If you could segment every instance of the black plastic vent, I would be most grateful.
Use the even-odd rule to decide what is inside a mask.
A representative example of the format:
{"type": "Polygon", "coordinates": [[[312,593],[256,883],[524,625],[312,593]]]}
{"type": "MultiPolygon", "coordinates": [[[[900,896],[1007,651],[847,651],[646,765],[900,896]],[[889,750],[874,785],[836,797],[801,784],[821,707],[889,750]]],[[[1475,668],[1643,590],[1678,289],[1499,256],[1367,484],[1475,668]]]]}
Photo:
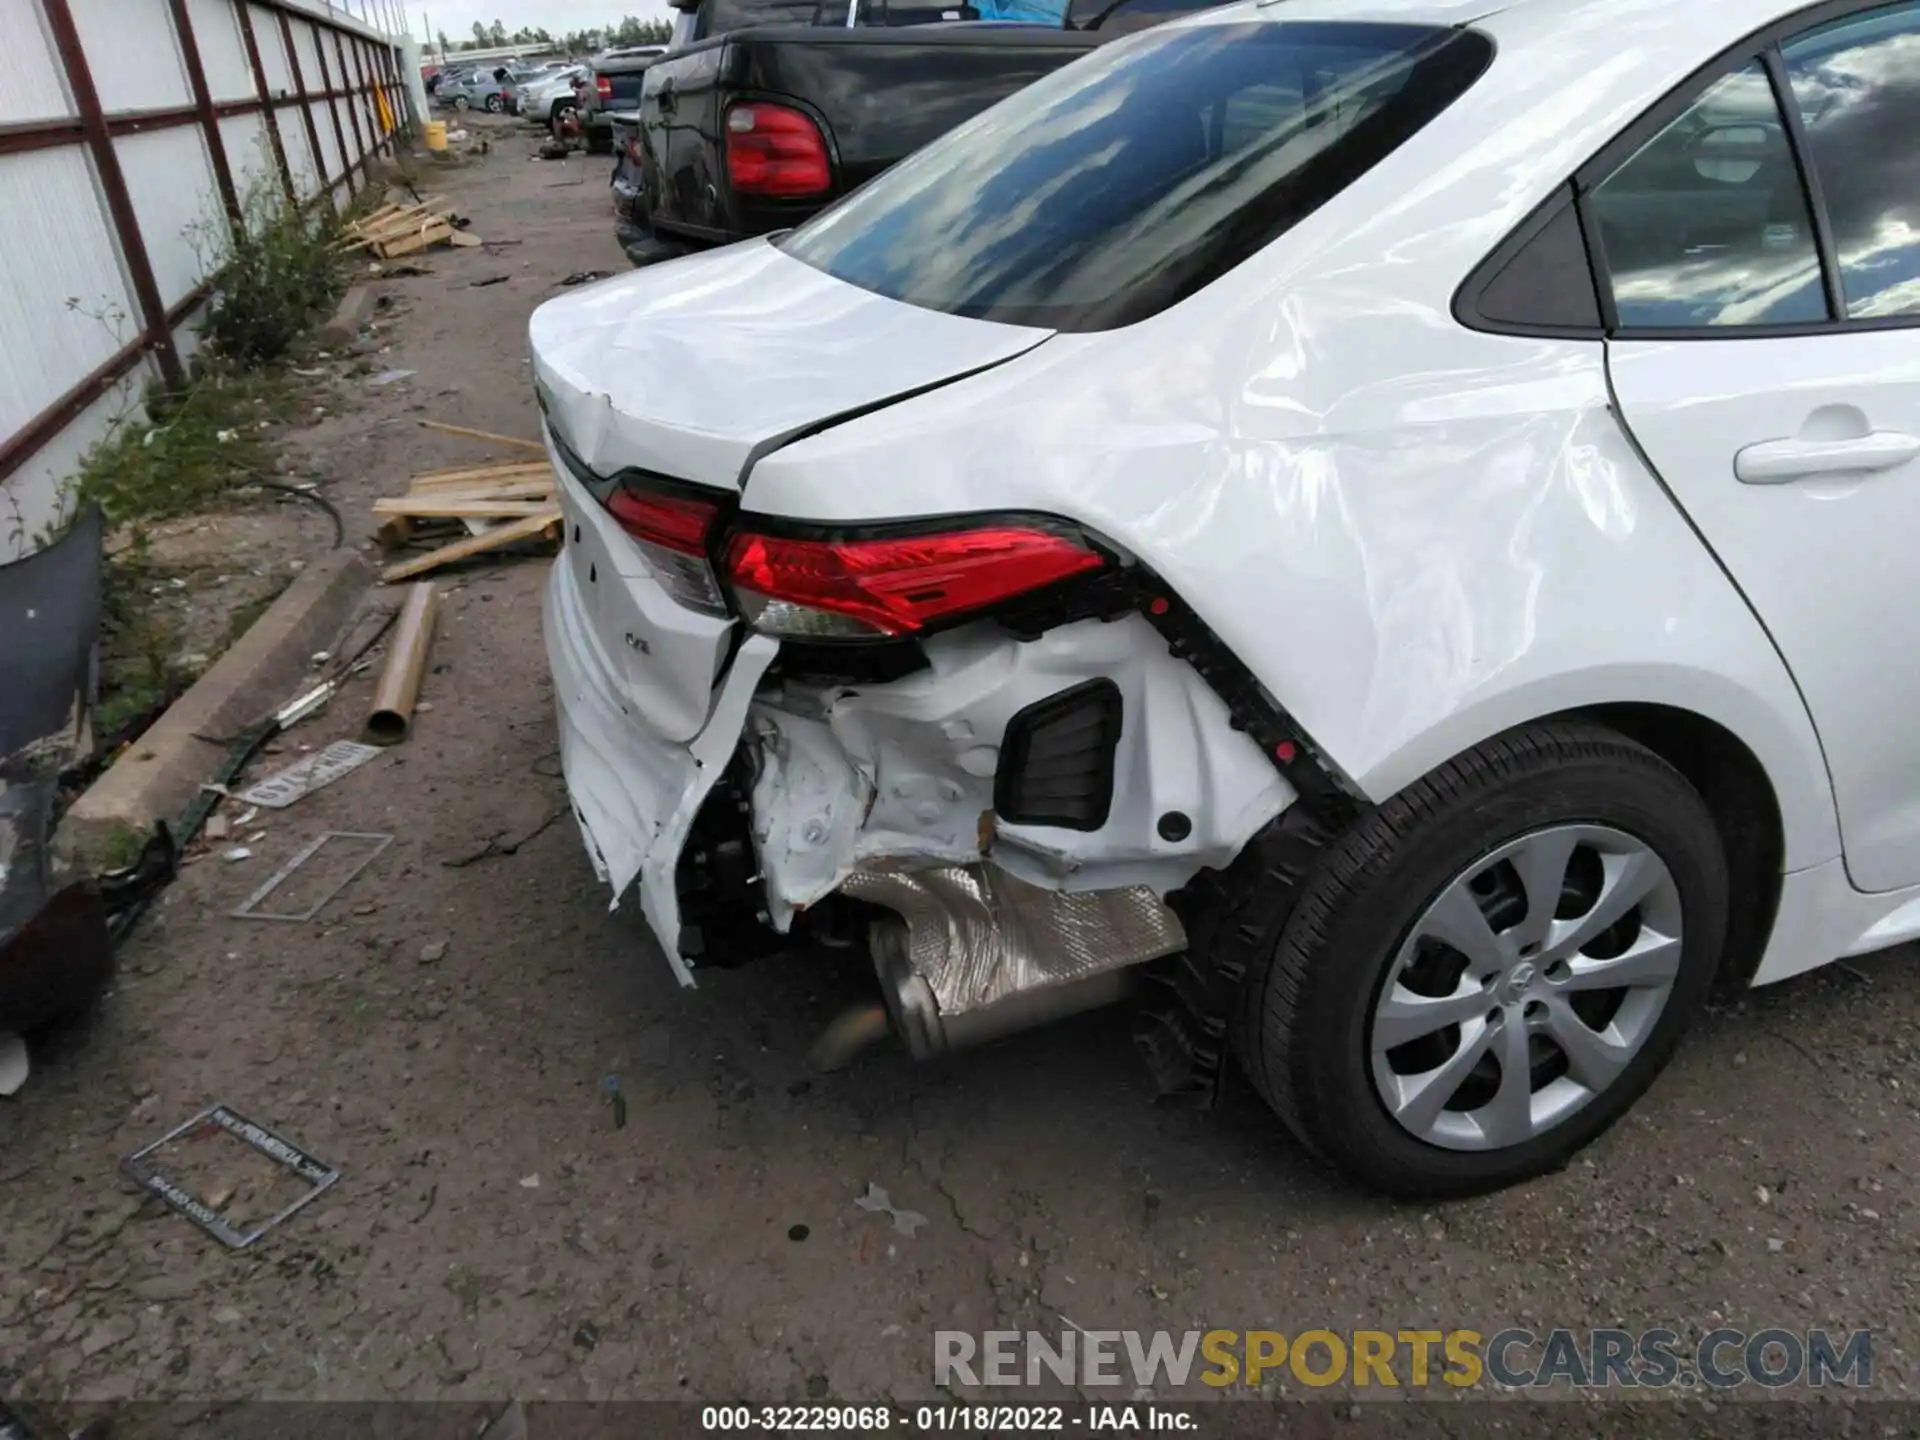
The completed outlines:
{"type": "Polygon", "coordinates": [[[1017,824],[1044,825],[1086,831],[1101,829],[1109,816],[1114,784],[1114,758],[1121,732],[1123,705],[1120,690],[1111,680],[1097,679],[1074,686],[1025,707],[1012,718],[1003,738],[995,785],[995,809],[1000,819],[1017,824]]]}

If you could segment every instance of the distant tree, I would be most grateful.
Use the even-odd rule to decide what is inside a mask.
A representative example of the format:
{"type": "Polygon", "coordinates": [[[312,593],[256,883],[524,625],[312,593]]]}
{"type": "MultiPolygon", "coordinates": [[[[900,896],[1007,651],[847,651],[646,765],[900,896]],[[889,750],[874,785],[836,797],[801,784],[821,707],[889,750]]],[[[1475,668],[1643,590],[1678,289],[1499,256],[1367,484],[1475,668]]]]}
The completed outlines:
{"type": "Polygon", "coordinates": [[[490,41],[493,46],[504,46],[507,42],[507,33],[502,22],[496,19],[490,28],[490,41]]]}
{"type": "Polygon", "coordinates": [[[474,38],[472,44],[468,48],[478,48],[486,46],[489,42],[489,32],[483,22],[475,21],[472,26],[472,30],[474,38]]]}

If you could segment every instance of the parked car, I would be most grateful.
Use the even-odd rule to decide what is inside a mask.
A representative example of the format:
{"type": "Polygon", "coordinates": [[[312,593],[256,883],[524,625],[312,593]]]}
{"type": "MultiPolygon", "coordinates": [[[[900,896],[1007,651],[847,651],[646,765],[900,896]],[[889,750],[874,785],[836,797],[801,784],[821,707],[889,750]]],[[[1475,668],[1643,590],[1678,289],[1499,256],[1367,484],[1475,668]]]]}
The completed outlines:
{"type": "Polygon", "coordinates": [[[436,93],[439,102],[456,110],[483,109],[491,113],[500,113],[506,109],[508,73],[504,66],[478,68],[460,73],[443,82],[436,93]]]}
{"type": "Polygon", "coordinates": [[[661,46],[638,46],[611,50],[594,57],[589,76],[576,83],[576,95],[587,146],[591,153],[606,154],[613,150],[612,116],[618,112],[637,111],[644,74],[665,52],[661,46]]]}
{"type": "Polygon", "coordinates": [[[570,65],[540,72],[515,88],[514,111],[530,121],[550,127],[564,110],[578,107],[575,91],[576,82],[590,73],[584,65],[570,65]]]}
{"type": "Polygon", "coordinates": [[[1049,24],[970,23],[981,8],[933,0],[842,0],[836,10],[807,0],[686,0],[697,20],[690,45],[649,70],[640,107],[639,144],[644,185],[635,224],[652,233],[626,248],[636,265],[793,226],[931,140],[1105,41],[1217,0],[1084,0],[1049,24]]]}
{"type": "Polygon", "coordinates": [[[1908,541],[1920,526],[1920,268],[1900,114],[1920,113],[1920,11],[1865,1],[1798,10],[1798,1],[1377,0],[1357,22],[1344,0],[1238,5],[1125,39],[1035,83],[789,234],[638,271],[541,306],[530,336],[567,535],[545,607],[564,770],[591,857],[618,896],[631,888],[681,981],[749,952],[711,939],[736,916],[788,933],[863,904],[891,1017],[918,1054],[1015,1028],[1154,979],[1140,1025],[1161,1083],[1205,1093],[1225,1045],[1309,1147],[1373,1187],[1426,1196],[1480,1192],[1558,1167],[1620,1117],[1663,1069],[1716,978],[1760,985],[1920,934],[1920,612],[1908,541]]]}

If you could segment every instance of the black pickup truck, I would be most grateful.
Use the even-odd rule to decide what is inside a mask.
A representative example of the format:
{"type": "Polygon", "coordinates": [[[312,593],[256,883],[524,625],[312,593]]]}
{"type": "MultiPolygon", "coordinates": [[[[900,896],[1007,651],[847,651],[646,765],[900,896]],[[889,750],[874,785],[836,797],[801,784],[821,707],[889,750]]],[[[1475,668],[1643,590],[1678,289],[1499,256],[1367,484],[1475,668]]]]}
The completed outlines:
{"type": "Polygon", "coordinates": [[[1108,40],[1213,4],[1219,0],[1073,0],[1056,24],[987,21],[969,0],[671,0],[693,22],[691,42],[656,61],[646,72],[633,148],[638,162],[639,192],[621,236],[636,266],[793,226],[902,158],[1000,100],[1108,40]],[[721,30],[728,10],[744,6],[757,17],[750,27],[721,30]]]}

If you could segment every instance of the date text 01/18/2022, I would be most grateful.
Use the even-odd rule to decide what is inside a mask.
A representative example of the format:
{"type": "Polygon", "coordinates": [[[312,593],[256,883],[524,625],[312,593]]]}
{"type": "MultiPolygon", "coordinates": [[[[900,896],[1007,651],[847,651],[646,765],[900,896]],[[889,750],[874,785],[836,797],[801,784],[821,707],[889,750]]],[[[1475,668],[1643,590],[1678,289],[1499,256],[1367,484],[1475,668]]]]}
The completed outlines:
{"type": "Polygon", "coordinates": [[[765,1406],[705,1406],[701,1413],[701,1428],[706,1431],[835,1432],[875,1433],[896,1427],[917,1432],[999,1433],[1008,1431],[1061,1432],[1076,1430],[1090,1433],[1135,1431],[1182,1432],[1196,1429],[1196,1418],[1185,1410],[1132,1404],[1067,1407],[1059,1405],[954,1405],[948,1406],[919,1405],[910,1413],[879,1406],[789,1405],[765,1406]]]}

